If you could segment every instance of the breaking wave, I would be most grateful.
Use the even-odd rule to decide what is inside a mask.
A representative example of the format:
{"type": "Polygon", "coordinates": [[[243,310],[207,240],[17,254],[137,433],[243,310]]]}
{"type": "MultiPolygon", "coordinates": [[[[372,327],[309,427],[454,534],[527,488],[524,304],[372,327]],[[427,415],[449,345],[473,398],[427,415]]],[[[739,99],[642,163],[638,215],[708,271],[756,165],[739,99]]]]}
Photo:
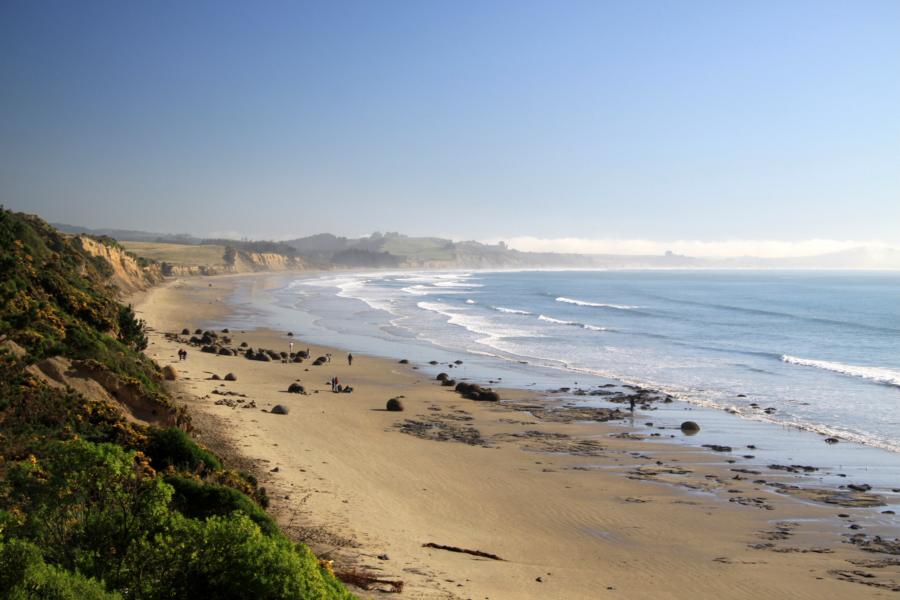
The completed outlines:
{"type": "Polygon", "coordinates": [[[623,310],[633,310],[641,307],[631,305],[622,305],[603,303],[596,303],[561,297],[557,297],[556,301],[580,306],[602,308],[609,308],[623,310]]]}
{"type": "Polygon", "coordinates": [[[787,355],[780,357],[783,362],[800,366],[810,367],[822,369],[849,376],[858,377],[882,384],[900,387],[900,371],[896,371],[879,367],[858,366],[826,361],[800,358],[787,355]]]}

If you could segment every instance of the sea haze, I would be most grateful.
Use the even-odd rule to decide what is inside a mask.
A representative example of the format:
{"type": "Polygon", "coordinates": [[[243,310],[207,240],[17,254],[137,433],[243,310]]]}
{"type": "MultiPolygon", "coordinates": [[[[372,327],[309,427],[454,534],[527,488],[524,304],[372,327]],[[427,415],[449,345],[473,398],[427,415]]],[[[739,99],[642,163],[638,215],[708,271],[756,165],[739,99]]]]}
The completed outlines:
{"type": "Polygon", "coordinates": [[[592,376],[661,389],[689,403],[734,411],[745,418],[778,423],[820,432],[898,452],[900,443],[900,274],[840,272],[543,271],[539,272],[446,272],[331,274],[288,281],[274,294],[280,308],[295,311],[293,322],[343,336],[330,342],[395,356],[420,356],[424,347],[468,354],[474,360],[488,360],[520,372],[519,382],[540,380],[542,385],[552,383],[555,372],[560,383],[569,385],[580,376],[586,384],[592,376]]]}

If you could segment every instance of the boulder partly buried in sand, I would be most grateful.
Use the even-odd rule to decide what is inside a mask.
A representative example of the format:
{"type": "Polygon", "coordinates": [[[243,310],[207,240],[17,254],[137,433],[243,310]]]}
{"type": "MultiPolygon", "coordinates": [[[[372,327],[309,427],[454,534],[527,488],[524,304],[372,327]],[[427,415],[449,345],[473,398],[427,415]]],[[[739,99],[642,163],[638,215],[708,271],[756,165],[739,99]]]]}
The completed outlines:
{"type": "Polygon", "coordinates": [[[168,381],[173,381],[177,379],[178,375],[177,370],[171,365],[166,365],[162,371],[164,379],[168,381]]]}
{"type": "Polygon", "coordinates": [[[289,408],[283,405],[278,404],[274,406],[270,411],[272,414],[287,415],[289,412],[289,408]]]}
{"type": "Polygon", "coordinates": [[[395,398],[392,398],[387,401],[386,406],[386,411],[396,412],[400,412],[404,410],[403,406],[399,399],[395,398]]]}
{"type": "Polygon", "coordinates": [[[236,381],[236,377],[233,373],[229,373],[224,376],[224,380],[229,381],[236,381]]]}
{"type": "Polygon", "coordinates": [[[302,394],[306,392],[304,386],[298,383],[293,383],[289,385],[287,392],[291,393],[302,394]]]}
{"type": "Polygon", "coordinates": [[[319,366],[326,363],[327,362],[327,358],[323,356],[321,356],[316,359],[313,363],[314,366],[319,366]]]}

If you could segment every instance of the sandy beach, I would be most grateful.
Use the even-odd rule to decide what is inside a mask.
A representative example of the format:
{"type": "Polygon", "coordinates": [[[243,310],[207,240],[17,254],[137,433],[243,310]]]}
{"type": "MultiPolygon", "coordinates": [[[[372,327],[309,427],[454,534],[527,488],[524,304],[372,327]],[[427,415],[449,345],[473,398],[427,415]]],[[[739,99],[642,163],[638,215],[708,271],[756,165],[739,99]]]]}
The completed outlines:
{"type": "MultiPolygon", "coordinates": [[[[310,349],[312,357],[332,355],[327,364],[267,362],[203,353],[177,336],[184,328],[203,328],[229,311],[225,302],[235,277],[195,278],[170,281],[133,299],[138,314],[152,329],[148,356],[179,371],[174,394],[189,406],[201,441],[257,475],[272,500],[271,510],[290,534],[307,542],[321,556],[335,561],[335,568],[357,568],[403,584],[402,598],[520,598],[887,598],[900,589],[900,559],[871,538],[880,533],[865,520],[874,510],[812,501],[804,492],[784,493],[757,481],[771,475],[743,471],[717,453],[645,441],[621,426],[569,418],[556,419],[527,409],[537,403],[533,392],[503,389],[501,403],[469,401],[415,368],[430,357],[409,355],[410,364],[354,354],[352,367],[346,360],[347,349],[307,345],[301,331],[246,330],[229,332],[231,344],[285,351],[310,349]],[[332,376],[353,387],[351,394],[330,392],[332,376]],[[427,544],[476,550],[496,558],[434,548],[427,544]],[[392,413],[384,409],[389,398],[399,398],[406,410],[392,413]],[[303,384],[306,394],[287,393],[291,383],[303,384]],[[269,412],[277,403],[290,409],[286,416],[269,412]],[[188,349],[188,360],[178,361],[178,350],[188,349]],[[236,381],[212,379],[234,373],[236,381]],[[868,536],[848,544],[852,533],[868,536]]],[[[382,597],[378,591],[359,592],[362,597],[382,597]]]]}

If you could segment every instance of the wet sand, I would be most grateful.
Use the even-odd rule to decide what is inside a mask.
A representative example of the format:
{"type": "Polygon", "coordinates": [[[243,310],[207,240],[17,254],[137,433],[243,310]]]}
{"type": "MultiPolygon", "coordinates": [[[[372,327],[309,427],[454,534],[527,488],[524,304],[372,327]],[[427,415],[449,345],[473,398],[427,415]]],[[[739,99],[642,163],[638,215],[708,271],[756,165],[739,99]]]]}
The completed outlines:
{"type": "MultiPolygon", "coordinates": [[[[643,430],[629,434],[620,426],[584,421],[585,415],[537,411],[547,402],[524,390],[500,390],[503,403],[470,401],[414,368],[429,358],[410,356],[410,365],[358,355],[349,367],[344,350],[311,345],[312,357],[332,354],[333,362],[320,365],[260,361],[204,353],[184,343],[189,336],[164,336],[218,320],[230,310],[225,302],[235,277],[214,277],[172,281],[134,300],[140,315],[154,329],[147,352],[162,365],[173,364],[181,374],[173,389],[191,409],[201,440],[257,474],[271,496],[273,513],[290,533],[308,542],[321,556],[334,560],[336,569],[358,568],[404,584],[403,597],[416,598],[784,598],[890,597],[900,586],[900,562],[892,547],[872,541],[881,531],[870,521],[873,510],[828,504],[835,499],[758,482],[778,481],[787,486],[802,473],[746,473],[720,453],[643,440],[643,430]],[[332,394],[328,380],[335,376],[353,386],[353,394],[332,394]],[[431,547],[425,544],[476,550],[502,560],[431,547]],[[404,412],[383,410],[389,398],[400,398],[404,412]],[[290,408],[287,416],[268,413],[277,403],[290,408]],[[287,387],[298,381],[307,394],[288,394],[287,387]],[[189,351],[187,362],[176,361],[181,347],[189,351]],[[237,381],[211,380],[234,372],[237,381]]],[[[246,344],[280,351],[307,349],[300,331],[230,331],[231,348],[246,344]]],[[[850,498],[871,497],[861,491],[850,498]]]]}

